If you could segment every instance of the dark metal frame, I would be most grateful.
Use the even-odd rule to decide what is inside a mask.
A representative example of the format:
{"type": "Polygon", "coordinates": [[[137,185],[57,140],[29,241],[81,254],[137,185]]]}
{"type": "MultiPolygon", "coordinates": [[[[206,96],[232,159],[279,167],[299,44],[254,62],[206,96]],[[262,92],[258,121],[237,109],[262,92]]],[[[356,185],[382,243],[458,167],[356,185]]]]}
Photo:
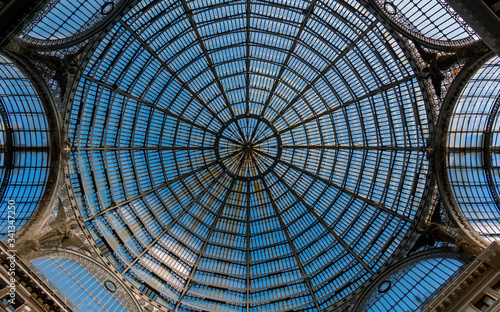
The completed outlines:
{"type": "MultiPolygon", "coordinates": [[[[435,173],[437,183],[443,204],[454,225],[461,228],[466,232],[467,236],[480,246],[487,247],[485,240],[477,233],[464,216],[453,194],[449,180],[446,161],[448,154],[452,149],[447,146],[447,139],[450,121],[456,104],[463,89],[466,85],[466,83],[482,65],[496,54],[492,52],[474,61],[472,61],[463,68],[454,80],[449,89],[443,102],[439,117],[433,142],[434,149],[432,158],[431,158],[433,170],[435,173]]],[[[452,148],[455,150],[465,150],[465,148],[452,148]]]]}
{"type": "MultiPolygon", "coordinates": [[[[308,91],[315,92],[322,104],[326,107],[327,100],[321,96],[321,92],[314,84],[322,79],[343,57],[356,49],[358,44],[363,42],[368,45],[373,44],[365,37],[370,31],[380,31],[376,21],[369,24],[366,30],[360,32],[352,42],[333,60],[328,60],[329,65],[322,71],[316,70],[313,65],[296,54],[295,49],[301,45],[306,45],[301,40],[301,36],[305,34],[308,21],[313,17],[314,6],[322,1],[314,1],[309,7],[302,11],[303,17],[297,34],[293,37],[279,34],[280,37],[290,39],[292,48],[286,50],[253,43],[251,44],[248,35],[245,43],[234,44],[209,50],[200,34],[200,25],[195,22],[193,11],[189,9],[187,2],[183,1],[181,6],[187,14],[189,24],[193,30],[196,41],[185,47],[183,51],[197,44],[203,52],[199,56],[176,71],[152,46],[123,20],[119,22],[120,26],[130,33],[132,37],[140,43],[145,50],[151,54],[151,58],[159,62],[165,71],[172,76],[165,84],[165,90],[171,81],[175,81],[192,96],[188,103],[181,112],[172,112],[170,107],[160,107],[158,100],[161,94],[154,100],[144,100],[144,95],[148,93],[151,85],[145,87],[141,96],[134,95],[130,90],[138,81],[134,81],[128,89],[120,88],[119,84],[123,78],[122,73],[115,84],[105,82],[85,74],[80,77],[99,86],[95,94],[102,93],[106,90],[111,90],[109,97],[111,103],[114,99],[116,93],[131,101],[136,101],[142,105],[156,111],[160,111],[167,116],[172,117],[192,126],[193,131],[199,129],[206,133],[215,136],[219,141],[225,129],[233,121],[245,118],[252,118],[269,125],[283,118],[286,113],[294,110],[298,102],[304,99],[308,91]],[[277,52],[286,52],[286,57],[277,76],[269,94],[265,99],[263,107],[259,114],[249,114],[250,99],[249,94],[251,74],[265,75],[257,72],[253,73],[250,68],[250,62],[260,58],[252,58],[249,54],[241,59],[245,64],[246,69],[244,73],[246,84],[239,88],[247,90],[244,102],[246,115],[237,115],[231,106],[227,93],[233,90],[224,90],[222,80],[231,77],[231,75],[220,77],[215,67],[234,62],[234,59],[217,63],[210,57],[216,52],[234,48],[239,46],[250,52],[250,48],[262,46],[277,52]],[[301,61],[311,67],[310,71],[315,73],[315,78],[307,84],[306,88],[296,94],[293,98],[277,115],[273,120],[267,121],[265,116],[272,98],[276,97],[285,100],[278,90],[280,84],[291,86],[282,77],[286,71],[294,71],[289,63],[292,57],[301,61]],[[222,101],[227,106],[228,118],[222,116],[212,109],[213,102],[203,101],[199,91],[194,90],[189,84],[205,73],[212,73],[215,79],[204,87],[208,88],[214,86],[222,95],[222,101]],[[211,120],[211,125],[201,127],[196,121],[185,117],[188,106],[196,101],[209,113],[211,120]],[[182,70],[198,60],[204,60],[208,65],[204,70],[199,72],[188,81],[183,80],[179,74],[182,70]]],[[[308,213],[314,216],[316,221],[294,236],[288,229],[284,233],[288,243],[292,250],[291,259],[300,259],[299,253],[306,248],[295,246],[297,237],[318,225],[322,227],[341,242],[342,247],[346,249],[348,254],[359,260],[359,256],[334,228],[324,220],[325,215],[317,212],[296,189],[296,185],[291,185],[273,170],[262,171],[257,167],[258,174],[252,179],[243,179],[238,176],[232,176],[219,165],[223,160],[219,155],[216,162],[206,162],[197,169],[192,168],[187,172],[180,168],[180,160],[174,159],[177,172],[177,177],[166,181],[149,189],[142,189],[139,185],[137,194],[126,195],[126,200],[117,200],[118,196],[110,185],[114,177],[109,171],[105,169],[104,180],[107,184],[113,200],[109,207],[104,207],[100,192],[94,193],[99,203],[99,212],[93,213],[87,208],[80,210],[84,221],[93,233],[98,233],[98,227],[94,222],[100,218],[110,225],[108,214],[115,214],[112,216],[121,222],[125,231],[134,234],[121,210],[127,208],[131,203],[139,202],[153,212],[154,210],[145,198],[151,195],[160,195],[159,191],[167,188],[180,205],[180,212],[174,207],[170,207],[166,202],[164,205],[171,219],[161,230],[159,235],[155,235],[142,249],[138,255],[120,269],[122,274],[130,273],[133,267],[140,264],[141,258],[149,252],[153,246],[158,243],[163,236],[175,227],[179,227],[179,221],[185,217],[194,218],[192,208],[201,203],[203,195],[209,195],[213,192],[219,193],[220,207],[214,213],[214,218],[211,223],[201,219],[197,220],[200,224],[209,229],[208,235],[201,235],[195,230],[182,228],[198,239],[204,241],[200,249],[194,248],[187,243],[182,246],[196,254],[196,259],[192,264],[188,259],[183,260],[179,257],[178,261],[193,267],[184,278],[187,278],[184,286],[180,289],[173,285],[168,286],[179,292],[181,298],[189,294],[189,289],[193,286],[205,284],[193,277],[196,272],[206,270],[199,266],[202,257],[216,258],[206,253],[207,244],[222,247],[227,247],[226,245],[208,241],[213,234],[215,225],[218,221],[225,220],[237,222],[237,218],[222,216],[223,209],[230,206],[228,198],[235,190],[235,185],[242,181],[255,180],[261,180],[270,203],[278,221],[282,229],[285,223],[286,211],[280,211],[276,203],[280,200],[280,195],[271,193],[271,185],[273,180],[277,180],[286,187],[293,200],[306,208],[303,216],[308,213]],[[193,200],[186,204],[176,194],[174,189],[177,184],[182,184],[193,200]],[[200,182],[199,173],[207,169],[214,170],[212,183],[205,185],[200,182]],[[230,186],[223,188],[214,188],[226,174],[231,176],[230,186]],[[202,188],[201,192],[197,193],[195,188],[202,188]]],[[[320,182],[339,191],[339,194],[347,194],[353,197],[352,201],[358,200],[367,206],[373,206],[388,214],[411,224],[415,221],[403,213],[393,211],[390,207],[357,193],[361,186],[361,180],[356,182],[353,191],[345,186],[346,180],[338,184],[320,175],[319,168],[314,172],[307,171],[300,167],[278,157],[271,155],[275,160],[271,169],[281,166],[300,173],[305,178],[320,182]]],[[[355,142],[350,130],[346,130],[350,145],[334,144],[327,143],[326,134],[319,133],[321,143],[307,146],[301,145],[286,145],[279,151],[283,154],[285,149],[296,149],[309,148],[317,150],[322,149],[321,157],[325,156],[325,150],[333,150],[338,154],[349,150],[349,166],[357,152],[375,151],[379,152],[388,151],[393,152],[390,156],[394,161],[396,152],[424,154],[425,147],[418,144],[401,146],[357,146],[351,143],[355,142]]],[[[355,96],[355,90],[347,90],[353,96],[353,100],[343,101],[341,106],[319,113],[307,119],[295,124],[289,124],[284,130],[278,131],[275,127],[273,137],[280,138],[284,132],[298,128],[310,121],[316,120],[316,125],[320,128],[320,118],[340,111],[347,117],[347,109],[364,100],[370,100],[373,95],[381,94],[386,110],[390,110],[386,102],[389,98],[388,90],[406,84],[410,84],[417,79],[415,74],[408,74],[398,80],[383,84],[359,97],[355,96]]],[[[149,147],[130,145],[129,146],[89,145],[89,141],[81,141],[76,137],[71,137],[76,143],[73,149],[75,159],[86,157],[93,159],[97,163],[104,159],[106,163],[113,162],[114,157],[124,152],[145,152],[153,149],[149,147]]],[[[306,263],[299,261],[298,268],[302,275],[300,279],[291,282],[273,285],[273,287],[282,287],[287,284],[302,283],[309,291],[294,294],[300,296],[309,293],[312,299],[310,304],[320,311],[320,304],[329,298],[318,298],[311,283],[311,278],[306,272],[304,267],[306,263]]],[[[87,187],[96,190],[103,179],[101,175],[92,170],[90,181],[83,182],[81,178],[72,180],[73,186],[78,188],[81,196],[92,196],[85,191],[87,187]]],[[[245,252],[251,250],[250,239],[253,234],[248,230],[243,234],[233,230],[218,231],[228,235],[235,235],[246,238],[247,242],[244,247],[233,247],[234,250],[245,252]]],[[[195,151],[204,150],[208,151],[213,147],[205,148],[198,147],[193,148],[174,146],[154,148],[159,151],[195,151]]],[[[250,283],[250,279],[255,276],[226,273],[214,270],[213,273],[221,276],[236,277],[244,283],[250,283]]],[[[238,33],[250,34],[251,32],[278,35],[276,32],[253,29],[248,22],[246,27],[241,28],[238,33]]],[[[255,304],[283,301],[288,298],[274,298],[269,300],[253,301],[248,300],[245,304],[247,312],[255,304]]],[[[96,122],[97,112],[93,111],[91,124],[95,126],[98,122],[107,125],[111,122],[109,113],[102,119],[96,122]]],[[[130,156],[134,179],[139,183],[140,175],[136,169],[138,160],[134,156],[130,156]]],[[[83,121],[83,112],[80,111],[76,120],[68,113],[67,123],[80,125],[83,121]]],[[[265,1],[251,1],[244,5],[248,21],[250,18],[251,6],[256,3],[267,5],[265,1]]],[[[249,269],[252,263],[247,253],[247,258],[237,263],[249,269]]],[[[248,299],[252,291],[258,291],[263,289],[246,288],[236,290],[246,293],[248,299]]],[[[207,282],[206,284],[218,289],[233,290],[225,286],[207,282]]],[[[140,116],[141,111],[138,104],[135,111],[134,128],[140,116]]],[[[112,233],[119,243],[126,248],[126,243],[116,232],[112,233]]],[[[361,62],[369,66],[371,61],[360,52],[361,62]]],[[[250,201],[251,184],[247,182],[246,201],[250,201]]],[[[342,260],[345,255],[340,255],[332,260],[330,265],[334,265],[342,260]]],[[[374,273],[375,269],[371,268],[365,261],[361,261],[363,268],[374,273]]],[[[119,176],[123,177],[127,169],[126,166],[119,166],[119,176]]],[[[175,311],[182,308],[182,300],[178,300],[174,307],[175,311]]],[[[366,156],[362,160],[361,171],[368,166],[366,156]]],[[[410,120],[403,119],[403,127],[408,131],[410,120]]],[[[158,280],[168,284],[166,279],[153,272],[158,280]]],[[[85,166],[85,163],[80,164],[75,160],[75,169],[80,170],[80,166],[85,166]]],[[[408,190],[414,195],[417,182],[408,190]]],[[[78,91],[79,96],[91,91],[85,89],[78,91]]],[[[383,57],[379,55],[373,55],[383,64],[383,57]]],[[[252,219],[248,210],[246,216],[247,223],[252,219]]],[[[348,288],[349,283],[345,283],[338,291],[348,288]]],[[[151,121],[154,114],[150,112],[146,118],[151,121]]],[[[125,122],[123,118],[119,120],[119,127],[123,126],[125,122]]],[[[404,183],[400,181],[399,191],[403,191],[404,183]]],[[[181,96],[180,92],[174,96],[173,102],[181,96]]],[[[93,53],[89,52],[84,63],[84,65],[93,53]]],[[[138,220],[140,226],[144,226],[145,220],[138,220]]],[[[178,134],[179,122],[175,126],[175,133],[178,134]]],[[[123,72],[133,65],[131,60],[123,72]]],[[[417,123],[424,123],[428,120],[420,121],[417,113],[417,123]]],[[[160,220],[161,216],[153,214],[155,220],[160,220]]],[[[342,96],[335,92],[335,97],[340,100],[342,96]]],[[[335,91],[334,87],[328,82],[328,87],[335,91]]],[[[262,260],[267,263],[276,258],[262,260]]],[[[237,306],[241,302],[228,302],[237,306]]],[[[373,102],[370,110],[376,111],[373,102]]],[[[385,183],[387,188],[390,183],[388,178],[385,183]]],[[[306,102],[307,107],[312,110],[310,103],[306,102]]],[[[386,249],[391,245],[392,240],[387,243],[386,249]]],[[[381,159],[377,156],[376,163],[380,163],[381,159]]],[[[345,80],[341,73],[336,72],[341,78],[345,80]]],[[[157,72],[155,77],[160,77],[161,73],[157,72]]],[[[358,108],[358,113],[361,119],[362,114],[358,108]]],[[[340,130],[333,128],[335,134],[340,130]]],[[[198,8],[200,12],[207,8],[198,8]]],[[[361,79],[360,75],[356,72],[357,78],[361,79]]],[[[322,267],[319,271],[324,271],[326,267],[322,267]]],[[[167,164],[160,164],[164,169],[167,164]]],[[[313,47],[309,46],[312,51],[316,52],[313,47]]],[[[146,285],[152,290],[154,286],[146,285]]],[[[153,173],[149,172],[152,181],[153,173]]],[[[415,103],[413,109],[418,110],[415,103]]],[[[333,277],[324,283],[332,281],[333,277]]],[[[127,193],[124,185],[123,192],[127,193]]],[[[355,65],[347,64],[351,68],[355,65]]],[[[374,190],[372,184],[369,189],[374,190]]],[[[392,119],[388,122],[393,125],[392,119]]],[[[341,196],[337,195],[335,201],[341,196]]],[[[327,28],[327,23],[322,21],[327,28]]],[[[150,38],[156,37],[155,33],[150,38]]],[[[397,53],[391,48],[392,53],[397,53]]],[[[377,237],[383,234],[379,232],[377,237]]],[[[363,131],[365,126],[362,122],[363,131]]],[[[297,217],[294,222],[301,218],[297,217]]],[[[364,135],[366,140],[366,134],[364,130],[364,135]]],[[[217,258],[223,261],[230,261],[217,258]]],[[[416,176],[420,175],[419,171],[416,176]]]]}
{"type": "Polygon", "coordinates": [[[40,49],[57,50],[69,48],[93,37],[97,34],[104,30],[110,21],[119,16],[129,4],[135,0],[117,0],[115,5],[113,1],[108,1],[104,3],[99,13],[102,15],[100,19],[96,21],[92,21],[86,26],[87,28],[76,33],[66,38],[54,40],[42,39],[31,37],[26,29],[29,29],[38,23],[42,22],[45,16],[49,13],[51,8],[57,4],[59,0],[46,1],[50,3],[27,25],[25,31],[24,29],[25,34],[20,36],[18,39],[33,47],[40,49]],[[114,6],[111,12],[104,14],[102,10],[109,3],[113,3],[114,6]]]}
{"type": "MultiPolygon", "coordinates": [[[[384,1],[383,4],[381,0],[363,0],[363,2],[368,4],[369,9],[396,30],[404,34],[408,37],[429,48],[444,51],[450,51],[452,48],[464,46],[472,43],[478,39],[473,38],[476,36],[474,32],[451,7],[451,6],[444,1],[438,0],[438,1],[443,7],[456,21],[461,27],[467,28],[470,35],[468,38],[456,40],[438,40],[430,38],[422,34],[417,30],[412,28],[409,22],[403,21],[406,17],[399,13],[392,14],[388,12],[385,6],[385,3],[389,3],[394,6],[391,1],[384,1]]],[[[428,19],[429,23],[435,24],[434,22],[428,19]]],[[[434,25],[435,28],[439,28],[438,25],[434,25]]],[[[419,13],[424,16],[423,12],[419,13]]]]}

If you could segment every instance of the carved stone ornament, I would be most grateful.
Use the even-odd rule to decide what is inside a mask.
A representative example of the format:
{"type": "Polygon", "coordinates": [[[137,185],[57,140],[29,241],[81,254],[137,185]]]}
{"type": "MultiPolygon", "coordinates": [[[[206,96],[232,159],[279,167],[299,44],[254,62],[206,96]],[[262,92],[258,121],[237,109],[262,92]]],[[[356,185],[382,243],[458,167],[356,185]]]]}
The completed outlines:
{"type": "Polygon", "coordinates": [[[445,242],[456,245],[460,250],[466,254],[473,256],[478,256],[482,252],[483,248],[475,243],[472,239],[470,239],[462,229],[447,226],[432,222],[427,223],[423,223],[419,224],[416,231],[424,235],[422,236],[437,241],[445,242]]]}
{"type": "Polygon", "coordinates": [[[143,310],[143,311],[150,312],[154,312],[158,311],[158,310],[154,308],[154,306],[150,304],[145,300],[144,299],[139,297],[138,300],[139,304],[143,310]]]}
{"type": "Polygon", "coordinates": [[[44,234],[38,237],[29,237],[19,242],[18,247],[18,252],[21,254],[27,254],[34,251],[38,251],[48,244],[60,243],[64,249],[70,246],[74,246],[86,251],[90,252],[89,248],[75,233],[75,231],[78,227],[78,220],[75,218],[68,218],[61,200],[60,201],[57,216],[55,220],[49,224],[51,230],[44,234]]]}

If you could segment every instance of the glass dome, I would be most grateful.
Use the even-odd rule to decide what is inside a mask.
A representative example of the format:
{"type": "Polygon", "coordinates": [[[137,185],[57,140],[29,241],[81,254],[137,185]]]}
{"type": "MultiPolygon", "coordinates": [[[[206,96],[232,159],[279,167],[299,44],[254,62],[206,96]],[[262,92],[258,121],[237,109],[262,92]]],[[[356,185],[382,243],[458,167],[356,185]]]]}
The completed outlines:
{"type": "Polygon", "coordinates": [[[469,44],[480,38],[474,31],[453,9],[446,1],[442,0],[371,0],[381,13],[400,30],[423,43],[429,45],[434,48],[448,48],[456,46],[461,46],[469,44]]]}
{"type": "Polygon", "coordinates": [[[108,18],[114,14],[115,8],[119,7],[123,2],[118,0],[51,0],[44,10],[38,14],[35,18],[22,32],[18,37],[32,45],[43,46],[70,45],[84,40],[93,35],[92,31],[106,23],[108,18]]]}
{"type": "Polygon", "coordinates": [[[0,214],[0,219],[4,221],[0,227],[0,236],[3,241],[14,235],[14,231],[20,231],[36,210],[46,190],[50,170],[51,156],[49,151],[50,141],[49,126],[45,109],[41,101],[40,96],[34,86],[29,79],[11,59],[4,55],[0,54],[0,182],[0,199],[5,207],[0,214]]]}
{"type": "Polygon", "coordinates": [[[451,190],[460,210],[471,225],[483,238],[491,242],[500,239],[500,196],[500,155],[499,151],[500,143],[500,121],[498,117],[498,109],[500,105],[500,57],[495,56],[486,62],[469,80],[464,87],[451,115],[447,138],[447,169],[451,190]]]}
{"type": "Polygon", "coordinates": [[[70,162],[70,177],[80,215],[100,250],[121,274],[150,298],[176,312],[197,309],[212,311],[321,311],[350,296],[392,257],[409,232],[422,199],[428,171],[425,149],[429,131],[427,112],[418,80],[403,49],[383,26],[356,1],[230,1],[140,1],[96,44],[79,80],[70,116],[68,135],[74,148],[70,162]]]}
{"type": "Polygon", "coordinates": [[[416,312],[424,310],[425,306],[435,297],[437,292],[447,286],[449,280],[463,270],[465,266],[464,260],[447,257],[436,257],[421,259],[402,268],[395,270],[391,276],[378,284],[377,288],[372,293],[362,311],[367,312],[408,311],[416,312]]]}

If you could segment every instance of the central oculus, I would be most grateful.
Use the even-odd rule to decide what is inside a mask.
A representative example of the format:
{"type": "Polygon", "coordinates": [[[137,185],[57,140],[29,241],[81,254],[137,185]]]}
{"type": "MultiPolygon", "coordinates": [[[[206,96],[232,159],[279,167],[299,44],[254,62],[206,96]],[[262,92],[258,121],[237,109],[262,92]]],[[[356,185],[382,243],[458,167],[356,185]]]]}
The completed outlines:
{"type": "Polygon", "coordinates": [[[237,179],[246,181],[258,179],[269,173],[277,164],[281,155],[281,147],[282,143],[278,131],[269,121],[258,115],[246,114],[248,115],[240,115],[230,120],[223,125],[217,135],[215,143],[216,157],[221,167],[231,176],[237,179]]]}

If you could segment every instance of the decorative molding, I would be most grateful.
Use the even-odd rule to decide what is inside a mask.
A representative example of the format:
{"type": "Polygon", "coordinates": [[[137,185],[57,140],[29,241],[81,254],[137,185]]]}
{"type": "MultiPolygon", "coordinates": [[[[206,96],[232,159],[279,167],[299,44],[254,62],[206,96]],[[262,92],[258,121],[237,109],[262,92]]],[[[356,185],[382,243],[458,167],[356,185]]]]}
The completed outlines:
{"type": "Polygon", "coordinates": [[[86,255],[83,255],[75,251],[63,250],[56,248],[56,249],[37,252],[29,254],[26,258],[29,262],[29,268],[38,276],[52,289],[69,305],[74,309],[76,308],[72,302],[47,278],[45,276],[33,263],[36,260],[46,258],[52,258],[59,257],[74,260],[84,267],[97,281],[104,285],[105,281],[110,281],[116,285],[118,289],[113,295],[116,299],[118,301],[124,305],[128,312],[142,312],[143,310],[139,302],[132,292],[131,294],[129,285],[123,283],[123,279],[118,276],[103,264],[86,255]]]}
{"type": "Polygon", "coordinates": [[[465,65],[451,85],[444,100],[440,113],[433,144],[435,148],[434,156],[431,160],[431,165],[436,176],[439,190],[444,206],[453,222],[464,231],[464,234],[471,238],[475,243],[484,248],[488,247],[488,242],[477,233],[460,210],[455,200],[448,177],[446,162],[447,152],[447,139],[449,124],[456,103],[463,89],[466,85],[468,81],[479,68],[489,59],[495,55],[492,51],[476,60],[465,65]]]}
{"type": "Polygon", "coordinates": [[[77,218],[67,218],[65,209],[61,199],[58,206],[57,216],[49,225],[51,229],[42,234],[36,233],[27,237],[21,238],[17,246],[20,255],[24,255],[25,256],[31,252],[38,251],[48,245],[57,245],[61,244],[64,249],[70,246],[74,246],[90,253],[90,249],[84,241],[75,232],[79,224],[77,218]]]}
{"type": "Polygon", "coordinates": [[[500,280],[500,242],[494,242],[486,249],[451,283],[422,311],[425,312],[450,312],[461,311],[474,301],[481,297],[484,292],[489,288],[487,284],[500,280]]]}
{"type": "MultiPolygon", "coordinates": [[[[36,307],[41,311],[47,312],[51,311],[62,312],[71,312],[70,308],[62,301],[60,297],[29,269],[22,259],[15,257],[16,261],[16,269],[15,273],[16,285],[16,293],[20,295],[23,299],[31,301],[31,305],[36,307]]],[[[8,257],[12,256],[12,252],[2,243],[0,241],[0,261],[2,265],[0,265],[0,275],[5,279],[10,279],[8,272],[4,266],[8,265],[12,262],[8,257]]]]}
{"type": "Polygon", "coordinates": [[[381,275],[363,292],[354,306],[352,311],[357,312],[362,312],[364,307],[367,305],[373,293],[377,291],[379,287],[384,281],[393,279],[406,273],[412,265],[424,260],[435,258],[448,258],[455,259],[467,264],[471,261],[471,258],[464,254],[455,253],[450,248],[440,248],[438,249],[432,249],[420,252],[401,260],[397,265],[386,271],[381,275]]]}

